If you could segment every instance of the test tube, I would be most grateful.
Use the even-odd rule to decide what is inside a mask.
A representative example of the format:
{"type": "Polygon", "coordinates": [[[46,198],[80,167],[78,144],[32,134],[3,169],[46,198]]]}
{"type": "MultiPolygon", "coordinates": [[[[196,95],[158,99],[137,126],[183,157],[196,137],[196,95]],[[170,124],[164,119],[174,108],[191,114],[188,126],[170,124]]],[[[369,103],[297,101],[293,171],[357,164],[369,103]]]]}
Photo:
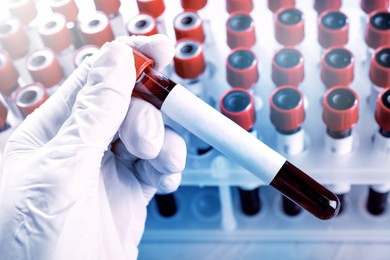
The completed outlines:
{"type": "Polygon", "coordinates": [[[375,49],[385,45],[390,45],[390,11],[381,9],[383,10],[377,10],[369,14],[369,22],[366,28],[365,33],[365,41],[367,45],[368,49],[367,48],[368,57],[371,57],[373,54],[375,49]]]}
{"type": "Polygon", "coordinates": [[[256,41],[255,22],[249,14],[241,11],[231,13],[226,23],[227,45],[232,49],[239,47],[251,48],[255,45],[256,41]]]}
{"type": "MultiPolygon", "coordinates": [[[[254,101],[251,94],[244,89],[233,88],[228,91],[221,97],[220,102],[221,113],[227,117],[257,138],[257,131],[253,128],[256,120],[256,115],[254,105],[254,101]]],[[[260,211],[261,207],[261,200],[259,194],[259,188],[247,187],[243,186],[239,188],[238,187],[240,200],[241,208],[244,214],[249,215],[255,215],[260,211]]]]}
{"type": "Polygon", "coordinates": [[[314,3],[314,8],[319,16],[321,13],[330,9],[338,10],[340,9],[342,4],[342,0],[315,0],[314,3]]]}
{"type": "Polygon", "coordinates": [[[126,32],[123,18],[120,12],[119,11],[121,5],[121,1],[119,0],[94,0],[96,10],[104,12],[108,18],[115,37],[117,37],[121,35],[126,35],[126,32]]]}
{"type": "Polygon", "coordinates": [[[64,73],[62,68],[55,54],[52,50],[48,48],[44,48],[31,52],[28,56],[26,60],[26,68],[30,73],[34,81],[43,84],[46,88],[49,95],[52,95],[58,88],[62,83],[64,79],[64,73]]]}
{"type": "Polygon", "coordinates": [[[385,87],[390,86],[390,45],[386,45],[377,49],[373,55],[371,61],[369,71],[369,77],[371,81],[371,94],[369,98],[369,104],[374,110],[379,94],[385,87]]]}
{"type": "Polygon", "coordinates": [[[168,193],[170,194],[157,194],[154,196],[159,214],[165,217],[171,217],[176,214],[177,210],[177,205],[176,200],[173,193],[168,193]]]}
{"type": "Polygon", "coordinates": [[[388,0],[361,0],[360,2],[360,6],[363,12],[362,17],[362,21],[363,29],[367,22],[367,16],[372,12],[378,10],[388,10],[389,8],[389,4],[390,4],[388,0]]]}
{"type": "Polygon", "coordinates": [[[253,0],[226,0],[226,9],[228,13],[236,12],[237,11],[244,11],[244,12],[248,13],[252,12],[253,8],[253,0]]]}
{"type": "Polygon", "coordinates": [[[190,11],[186,11],[177,15],[174,19],[174,29],[177,41],[178,40],[185,38],[190,38],[198,41],[202,43],[204,43],[206,38],[203,27],[202,19],[200,17],[196,12],[190,11]]]}
{"type": "Polygon", "coordinates": [[[137,79],[133,95],[144,99],[152,104],[166,116],[221,152],[225,156],[255,175],[265,183],[272,186],[320,219],[329,219],[337,215],[339,208],[339,202],[336,196],[287,160],[282,156],[267,146],[258,139],[227,118],[179,84],[177,84],[165,76],[151,68],[153,61],[137,51],[133,50],[135,62],[137,79]],[[214,133],[223,133],[218,136],[214,133]]]}
{"type": "Polygon", "coordinates": [[[298,87],[304,78],[304,59],[300,51],[292,47],[284,47],[276,52],[273,58],[272,63],[272,79],[276,86],[289,85],[293,86],[298,87]]]}
{"type": "Polygon", "coordinates": [[[351,51],[344,47],[339,46],[335,46],[330,48],[325,51],[322,57],[321,66],[321,72],[320,72],[322,83],[328,88],[339,85],[348,85],[352,83],[354,79],[354,68],[355,60],[353,55],[351,51]]]}
{"type": "Polygon", "coordinates": [[[138,14],[130,19],[127,23],[126,26],[127,31],[129,35],[141,35],[148,36],[153,35],[158,33],[156,24],[155,19],[151,16],[147,14],[138,14]]]}
{"type": "Polygon", "coordinates": [[[48,95],[46,91],[46,89],[42,84],[38,83],[34,82],[36,83],[29,84],[25,86],[18,89],[15,95],[15,102],[24,118],[25,118],[41,105],[48,99],[48,95]]]}
{"type": "Polygon", "coordinates": [[[107,17],[103,12],[97,11],[96,13],[80,22],[80,31],[82,40],[86,44],[91,44],[100,47],[105,43],[114,40],[114,35],[111,26],[107,17]]]}
{"type": "Polygon", "coordinates": [[[58,58],[61,65],[64,70],[65,77],[68,77],[73,71],[75,67],[73,65],[73,59],[75,47],[73,41],[72,34],[66,26],[66,20],[65,16],[59,13],[54,13],[49,17],[41,22],[40,26],[38,27],[38,31],[46,47],[50,48],[56,53],[58,58]]]}
{"type": "Polygon", "coordinates": [[[299,44],[303,41],[305,35],[304,32],[304,16],[302,12],[298,9],[293,7],[289,7],[285,8],[280,8],[275,14],[274,18],[275,30],[275,37],[278,43],[285,46],[295,46],[299,44]]]}
{"type": "Polygon", "coordinates": [[[268,0],[268,7],[274,14],[278,9],[282,8],[291,7],[295,7],[295,0],[268,0]]]}
{"type": "Polygon", "coordinates": [[[333,8],[322,13],[321,14],[318,19],[318,41],[322,48],[323,49],[327,49],[334,46],[343,46],[348,43],[349,35],[349,20],[347,16],[342,12],[333,8]]]}
{"type": "Polygon", "coordinates": [[[93,45],[85,45],[77,50],[74,54],[73,63],[76,68],[88,57],[91,56],[99,50],[99,49],[97,46],[93,45]]]}
{"type": "Polygon", "coordinates": [[[139,11],[139,13],[146,13],[150,15],[155,18],[157,22],[157,26],[159,33],[165,34],[166,32],[165,24],[163,14],[165,10],[165,7],[164,0],[136,0],[139,11]]]}
{"type": "Polygon", "coordinates": [[[199,0],[195,1],[191,0],[181,0],[181,5],[184,10],[193,10],[198,11],[205,7],[207,4],[207,0],[199,0]]]}

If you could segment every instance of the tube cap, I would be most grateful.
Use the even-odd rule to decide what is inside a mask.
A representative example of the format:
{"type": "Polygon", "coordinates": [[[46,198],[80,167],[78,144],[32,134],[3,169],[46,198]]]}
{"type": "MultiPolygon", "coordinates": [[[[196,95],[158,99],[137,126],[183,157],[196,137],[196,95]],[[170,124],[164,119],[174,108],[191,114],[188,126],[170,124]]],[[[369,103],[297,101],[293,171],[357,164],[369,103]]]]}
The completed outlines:
{"type": "Polygon", "coordinates": [[[140,13],[147,13],[151,15],[152,17],[157,18],[163,14],[165,10],[165,5],[163,0],[137,0],[137,2],[138,8],[140,13]]]}
{"type": "Polygon", "coordinates": [[[66,26],[66,21],[65,16],[59,13],[52,13],[54,14],[39,25],[38,31],[46,47],[50,47],[53,51],[58,53],[70,47],[73,43],[73,39],[71,33],[66,26]]]}
{"type": "Polygon", "coordinates": [[[304,17],[302,12],[296,8],[281,8],[276,12],[274,17],[275,27],[275,37],[278,42],[283,45],[292,46],[296,45],[302,42],[304,38],[304,17]]]}
{"type": "Polygon", "coordinates": [[[387,0],[361,0],[360,3],[361,8],[364,12],[368,14],[376,10],[383,9],[388,9],[389,7],[389,1],[387,0]]]}
{"type": "Polygon", "coordinates": [[[386,10],[378,10],[373,12],[369,16],[369,22],[366,28],[365,35],[365,40],[367,44],[370,48],[376,49],[381,46],[390,44],[390,12],[386,10]]]}
{"type": "Polygon", "coordinates": [[[130,36],[131,35],[141,35],[148,36],[153,35],[158,33],[155,19],[151,16],[147,14],[138,14],[130,19],[126,25],[126,28],[130,36]]]}
{"type": "Polygon", "coordinates": [[[54,13],[62,13],[65,17],[67,22],[74,22],[78,19],[77,18],[79,11],[79,9],[74,0],[50,0],[50,6],[54,13]]]}
{"type": "Polygon", "coordinates": [[[357,123],[358,119],[358,113],[359,105],[358,96],[356,92],[352,89],[346,86],[336,86],[326,91],[323,100],[323,120],[327,127],[333,131],[345,131],[353,128],[353,126],[357,123]]]}
{"type": "Polygon", "coordinates": [[[19,89],[16,93],[15,98],[15,102],[20,111],[24,118],[26,117],[30,114],[41,105],[48,99],[48,95],[46,91],[46,88],[41,84],[36,82],[31,84],[30,84],[19,89]]]}
{"type": "Polygon", "coordinates": [[[195,10],[195,11],[199,10],[203,8],[207,5],[207,0],[196,0],[198,1],[190,0],[181,0],[181,4],[183,9],[188,10],[195,10]]]}
{"type": "Polygon", "coordinates": [[[241,11],[249,13],[253,10],[253,0],[226,0],[226,8],[228,13],[236,12],[237,11],[241,11]]]}
{"type": "Polygon", "coordinates": [[[232,88],[223,95],[220,100],[220,105],[221,113],[233,121],[244,129],[248,131],[252,129],[255,123],[256,119],[256,115],[254,105],[254,101],[252,95],[248,91],[244,89],[232,88]]]}
{"type": "Polygon", "coordinates": [[[20,22],[17,18],[13,17],[14,18],[10,18],[3,20],[0,24],[0,40],[4,49],[8,52],[13,59],[17,59],[23,57],[28,52],[29,46],[29,41],[25,32],[20,22]]]}
{"type": "Polygon", "coordinates": [[[290,47],[284,47],[277,52],[274,56],[272,62],[272,79],[274,83],[278,86],[285,85],[292,85],[296,87],[303,81],[304,77],[304,59],[300,51],[294,48],[290,47]]]}
{"type": "Polygon", "coordinates": [[[343,13],[335,9],[331,9],[326,11],[321,14],[318,20],[318,41],[321,46],[326,49],[333,46],[341,46],[346,45],[348,41],[349,27],[349,20],[347,16],[343,13]]]}
{"type": "Polygon", "coordinates": [[[202,20],[197,13],[189,11],[188,11],[181,13],[175,17],[174,22],[174,29],[177,41],[178,40],[185,38],[190,38],[198,41],[203,43],[205,39],[205,35],[204,33],[202,20]]]}
{"type": "Polygon", "coordinates": [[[240,47],[241,48],[236,48],[231,51],[227,59],[226,66],[227,80],[229,84],[233,87],[244,88],[249,88],[256,84],[259,79],[258,65],[258,61],[256,57],[254,52],[249,49],[240,47]]]}
{"type": "Polygon", "coordinates": [[[375,85],[379,87],[385,87],[390,86],[390,45],[386,45],[376,50],[371,60],[371,63],[369,71],[369,75],[371,82],[375,85]]]}
{"type": "Polygon", "coordinates": [[[114,36],[109,22],[107,17],[104,13],[100,12],[96,12],[95,14],[87,19],[83,20],[80,24],[80,32],[83,40],[85,44],[98,45],[96,46],[101,47],[104,43],[114,41],[114,36]]]}
{"type": "Polygon", "coordinates": [[[97,52],[99,49],[97,46],[93,45],[86,45],[80,48],[75,52],[73,61],[76,68],[83,62],[83,60],[97,52]]]}
{"type": "Polygon", "coordinates": [[[227,21],[226,26],[227,38],[227,42],[228,46],[232,49],[238,47],[245,47],[250,48],[256,44],[255,24],[253,20],[250,15],[244,12],[240,11],[241,12],[235,12],[231,13],[227,21]]]}
{"type": "Polygon", "coordinates": [[[314,8],[318,14],[322,14],[321,13],[330,9],[332,9],[339,10],[341,6],[341,0],[315,0],[314,4],[314,8]]]}
{"type": "Polygon", "coordinates": [[[174,59],[174,67],[176,74],[182,78],[189,79],[193,79],[197,78],[205,71],[206,67],[206,63],[204,57],[202,44],[198,42],[191,39],[182,39],[177,43],[176,48],[174,59]]]}
{"type": "Polygon", "coordinates": [[[272,12],[276,12],[278,9],[282,8],[291,7],[295,7],[295,0],[268,0],[268,7],[272,12]]]}
{"type": "Polygon", "coordinates": [[[119,9],[121,4],[120,0],[94,0],[95,4],[96,10],[104,12],[107,16],[114,15],[119,13],[119,9]]]}
{"type": "Polygon", "coordinates": [[[300,128],[303,123],[305,118],[304,103],[304,97],[301,91],[295,87],[286,85],[276,88],[272,93],[270,99],[270,118],[273,125],[280,131],[284,132],[288,132],[293,131],[300,128]]]}
{"type": "Polygon", "coordinates": [[[390,87],[387,87],[380,93],[376,104],[375,115],[376,122],[377,122],[380,127],[381,128],[387,131],[390,131],[390,87]]]}
{"type": "Polygon", "coordinates": [[[12,92],[18,87],[18,79],[19,75],[12,61],[7,52],[3,51],[0,50],[0,93],[5,96],[11,96],[12,92]]]}
{"type": "Polygon", "coordinates": [[[34,0],[7,0],[7,6],[11,14],[16,17],[20,19],[21,22],[25,25],[29,24],[32,21],[37,17],[37,8],[36,8],[34,0]]]}
{"type": "Polygon", "coordinates": [[[6,106],[1,102],[0,103],[0,128],[2,128],[6,125],[7,121],[8,111],[6,106]]]}
{"type": "Polygon", "coordinates": [[[321,79],[324,84],[329,88],[333,86],[340,85],[348,85],[353,82],[354,76],[354,64],[355,62],[353,54],[348,49],[339,46],[335,46],[326,50],[322,57],[321,68],[321,79]]]}
{"type": "Polygon", "coordinates": [[[62,81],[64,77],[64,73],[54,52],[48,48],[37,50],[29,54],[26,60],[26,68],[30,73],[34,81],[38,82],[42,84],[47,88],[53,87],[58,84],[62,81]]]}

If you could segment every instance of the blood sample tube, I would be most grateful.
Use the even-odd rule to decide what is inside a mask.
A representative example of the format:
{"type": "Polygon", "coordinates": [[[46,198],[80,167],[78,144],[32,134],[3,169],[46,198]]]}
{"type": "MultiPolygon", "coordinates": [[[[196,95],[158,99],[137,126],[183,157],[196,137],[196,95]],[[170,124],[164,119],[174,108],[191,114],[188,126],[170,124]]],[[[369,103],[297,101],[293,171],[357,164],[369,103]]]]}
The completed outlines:
{"type": "Polygon", "coordinates": [[[181,0],[181,5],[184,10],[191,10],[198,11],[205,7],[207,4],[207,0],[199,0],[195,1],[191,0],[181,0]]]}
{"type": "MultiPolygon", "coordinates": [[[[221,97],[220,102],[220,107],[222,114],[229,118],[237,124],[257,138],[257,133],[254,127],[256,117],[254,105],[254,101],[251,94],[244,89],[233,88],[228,91],[221,97]]],[[[261,207],[261,200],[259,194],[259,188],[247,187],[243,186],[243,187],[238,188],[242,212],[247,215],[255,215],[260,211],[261,207]]]]}
{"type": "Polygon", "coordinates": [[[72,34],[66,26],[66,21],[65,16],[59,13],[53,13],[51,16],[44,20],[38,28],[38,31],[41,36],[45,46],[51,49],[56,53],[58,58],[61,65],[64,70],[65,77],[69,76],[73,71],[75,67],[73,65],[73,59],[75,47],[74,48],[72,34]]]}
{"type": "Polygon", "coordinates": [[[332,9],[339,10],[340,9],[342,4],[342,0],[315,0],[314,3],[314,8],[319,16],[322,12],[332,9]]]}
{"type": "Polygon", "coordinates": [[[155,19],[151,16],[147,14],[138,14],[130,19],[127,23],[126,26],[127,31],[129,35],[141,35],[148,36],[153,35],[158,33],[155,19]]]}
{"type": "Polygon", "coordinates": [[[124,21],[122,16],[120,12],[119,11],[121,4],[120,0],[94,0],[96,8],[96,10],[104,12],[108,18],[115,37],[122,35],[126,35],[126,33],[124,21]]]}
{"type": "Polygon", "coordinates": [[[202,20],[199,15],[195,12],[190,11],[186,11],[181,13],[174,18],[174,29],[177,41],[178,40],[185,38],[190,38],[198,41],[202,43],[205,41],[205,33],[204,33],[202,20]]]}
{"type": "Polygon", "coordinates": [[[75,2],[75,0],[50,0],[49,4],[54,13],[60,13],[64,15],[66,19],[66,26],[70,31],[72,33],[74,45],[75,45],[75,48],[79,48],[83,45],[78,28],[79,21],[78,20],[79,9],[75,2]]]}
{"type": "Polygon", "coordinates": [[[226,23],[227,41],[227,45],[232,49],[239,47],[251,48],[255,45],[256,41],[255,24],[251,16],[247,13],[240,11],[242,12],[235,12],[231,13],[226,23]]]}
{"type": "Polygon", "coordinates": [[[366,207],[369,213],[373,215],[380,215],[384,213],[388,207],[388,197],[390,189],[390,184],[386,183],[388,184],[372,185],[370,186],[368,195],[366,207]]]}
{"type": "Polygon", "coordinates": [[[45,48],[34,51],[27,56],[26,62],[26,66],[32,77],[34,81],[43,84],[47,89],[48,94],[52,95],[62,83],[64,79],[64,73],[62,68],[54,52],[50,48],[45,48]]]}
{"type": "Polygon", "coordinates": [[[42,84],[34,82],[18,89],[15,95],[15,102],[22,114],[24,118],[28,116],[30,114],[41,105],[48,99],[48,95],[46,91],[46,89],[42,84]]]}
{"type": "Polygon", "coordinates": [[[242,11],[248,13],[250,13],[253,9],[253,0],[226,0],[226,8],[228,13],[230,13],[238,11],[242,11]]]}
{"type": "Polygon", "coordinates": [[[259,79],[258,62],[254,52],[249,49],[240,47],[241,48],[236,48],[231,51],[227,59],[226,66],[226,74],[228,83],[233,87],[243,88],[248,89],[252,87],[257,83],[259,79]]]}
{"type": "Polygon", "coordinates": [[[381,92],[384,87],[390,86],[390,45],[386,45],[377,49],[372,57],[369,72],[369,77],[371,81],[371,94],[369,98],[369,102],[370,106],[374,109],[378,98],[379,93],[381,92]]]}
{"type": "Polygon", "coordinates": [[[91,56],[99,50],[99,49],[97,46],[93,45],[86,45],[78,49],[74,54],[74,58],[73,62],[75,67],[77,68],[87,57],[91,56]]]}
{"type": "Polygon", "coordinates": [[[273,58],[272,63],[272,79],[276,86],[288,85],[292,85],[296,87],[303,81],[304,77],[304,59],[300,51],[292,47],[285,47],[276,52],[273,58]]]}
{"type": "Polygon", "coordinates": [[[360,2],[360,6],[363,11],[367,14],[369,14],[374,11],[377,10],[384,10],[389,8],[389,4],[390,4],[388,0],[361,0],[360,2]]]}
{"type": "Polygon", "coordinates": [[[278,9],[282,8],[291,7],[295,7],[295,0],[268,0],[268,7],[271,11],[275,13],[278,9]]]}
{"type": "Polygon", "coordinates": [[[368,47],[368,57],[371,57],[374,52],[374,50],[382,46],[386,45],[390,45],[390,12],[387,10],[379,10],[372,12],[369,16],[369,22],[366,28],[365,35],[365,40],[368,47]]]}
{"type": "Polygon", "coordinates": [[[304,18],[303,14],[299,9],[291,7],[286,8],[282,8],[278,10],[275,14],[274,18],[275,28],[275,37],[278,43],[282,45],[293,46],[300,44],[304,38],[304,18]]]}
{"type": "Polygon", "coordinates": [[[322,57],[321,68],[321,79],[325,86],[328,88],[338,85],[347,85],[351,84],[354,78],[354,68],[355,60],[353,54],[347,49],[344,47],[337,46],[329,48],[325,51],[322,57]]]}
{"type": "Polygon", "coordinates": [[[114,41],[114,35],[111,26],[107,17],[103,12],[98,11],[87,19],[82,20],[80,24],[80,31],[83,42],[86,44],[96,45],[100,48],[104,43],[114,41]]]}
{"type": "Polygon", "coordinates": [[[265,184],[269,184],[320,219],[329,219],[337,215],[339,208],[339,202],[336,196],[287,160],[282,156],[267,146],[258,139],[227,118],[179,84],[177,84],[165,76],[151,68],[153,61],[137,51],[133,50],[135,62],[137,79],[133,95],[145,99],[163,112],[166,116],[218,150],[224,155],[261,179],[265,184]],[[215,133],[225,133],[222,135],[215,135],[215,133]]]}
{"type": "Polygon", "coordinates": [[[318,23],[318,41],[323,49],[327,49],[334,46],[343,46],[347,44],[349,36],[349,20],[347,16],[343,13],[335,9],[331,9],[324,12],[319,16],[318,23]]]}
{"type": "Polygon", "coordinates": [[[139,11],[139,13],[146,13],[150,15],[156,19],[157,25],[157,26],[159,33],[165,34],[166,32],[165,24],[163,14],[165,10],[165,7],[164,0],[137,0],[137,4],[139,11]]]}
{"type": "Polygon", "coordinates": [[[173,193],[169,193],[171,194],[157,194],[154,196],[159,214],[165,217],[171,217],[176,214],[177,210],[177,205],[175,197],[173,193]]]}

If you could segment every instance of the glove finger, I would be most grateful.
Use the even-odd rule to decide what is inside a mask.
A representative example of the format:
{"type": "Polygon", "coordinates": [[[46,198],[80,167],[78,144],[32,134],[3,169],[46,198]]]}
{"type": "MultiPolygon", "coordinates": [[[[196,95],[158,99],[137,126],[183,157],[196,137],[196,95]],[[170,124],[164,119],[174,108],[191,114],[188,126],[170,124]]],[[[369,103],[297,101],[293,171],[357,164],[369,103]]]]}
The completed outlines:
{"type": "Polygon", "coordinates": [[[146,55],[154,60],[155,62],[154,68],[157,70],[161,70],[167,66],[172,60],[174,56],[175,51],[174,44],[168,37],[162,34],[158,34],[150,36],[119,36],[116,40],[123,42],[135,48],[146,55]]]}

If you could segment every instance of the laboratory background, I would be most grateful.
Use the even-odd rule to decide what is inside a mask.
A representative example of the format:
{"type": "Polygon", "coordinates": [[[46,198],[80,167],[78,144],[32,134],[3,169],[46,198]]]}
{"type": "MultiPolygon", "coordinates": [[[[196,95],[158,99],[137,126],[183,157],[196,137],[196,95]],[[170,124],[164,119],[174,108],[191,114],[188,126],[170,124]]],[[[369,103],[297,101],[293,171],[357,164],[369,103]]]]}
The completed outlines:
{"type": "MultiPolygon", "coordinates": [[[[79,64],[103,45],[121,35],[141,35],[166,34],[175,44],[175,58],[162,72],[230,119],[337,195],[341,205],[338,215],[328,220],[320,220],[271,187],[208,144],[168,118],[165,122],[184,137],[187,145],[187,160],[180,188],[172,194],[157,194],[149,204],[145,230],[139,249],[139,259],[390,259],[390,213],[388,197],[390,187],[390,0],[74,0],[8,0],[0,2],[0,148],[2,152],[9,136],[25,118],[50,97],[79,64]]],[[[215,136],[224,136],[223,132],[214,132],[215,136]]]]}

